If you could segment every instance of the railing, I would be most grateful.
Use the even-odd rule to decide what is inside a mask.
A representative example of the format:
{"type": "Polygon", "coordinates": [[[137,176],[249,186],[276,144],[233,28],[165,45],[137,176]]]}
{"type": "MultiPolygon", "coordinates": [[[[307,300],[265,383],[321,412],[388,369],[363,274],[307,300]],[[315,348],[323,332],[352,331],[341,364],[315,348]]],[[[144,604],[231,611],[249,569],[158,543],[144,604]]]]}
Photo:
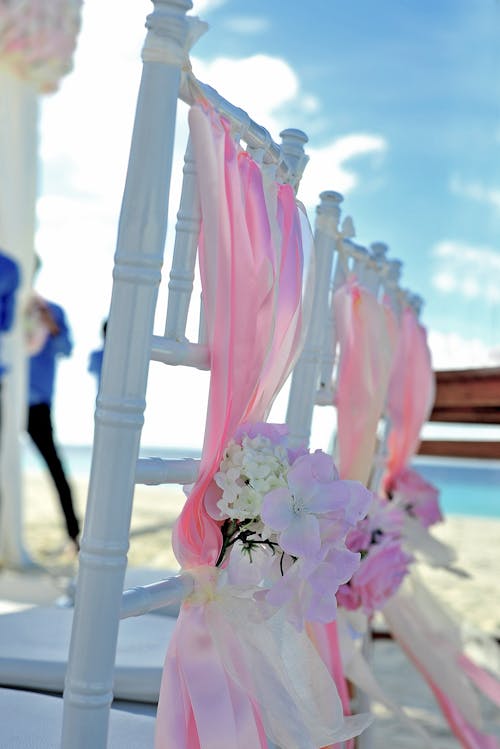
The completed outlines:
{"type": "MultiPolygon", "coordinates": [[[[479,425],[500,425],[500,367],[460,370],[445,370],[436,372],[436,398],[429,421],[448,424],[479,425]]],[[[419,455],[464,458],[490,459],[500,460],[500,437],[495,440],[453,439],[425,439],[420,443],[419,455]]]]}

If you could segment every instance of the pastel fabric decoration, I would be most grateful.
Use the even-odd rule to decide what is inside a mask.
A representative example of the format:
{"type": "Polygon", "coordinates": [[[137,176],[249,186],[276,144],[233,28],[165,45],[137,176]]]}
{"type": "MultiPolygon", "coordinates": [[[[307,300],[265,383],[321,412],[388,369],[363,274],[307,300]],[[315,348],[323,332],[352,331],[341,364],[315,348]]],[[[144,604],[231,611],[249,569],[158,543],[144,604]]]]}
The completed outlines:
{"type": "MultiPolygon", "coordinates": [[[[375,449],[377,424],[382,415],[397,338],[397,323],[393,313],[387,305],[381,305],[372,293],[357,282],[351,275],[334,296],[334,306],[336,326],[336,337],[339,343],[339,361],[336,387],[335,404],[337,408],[337,459],[340,476],[344,479],[353,479],[366,484],[369,478],[375,449]]],[[[344,712],[347,716],[350,712],[348,692],[342,666],[337,627],[335,622],[324,625],[312,622],[309,627],[312,638],[324,661],[329,667],[343,701],[344,712]]],[[[355,746],[351,741],[347,749],[355,746]]]]}
{"type": "Polygon", "coordinates": [[[0,62],[5,64],[18,76],[29,81],[41,94],[56,90],[60,79],[72,69],[72,59],[80,26],[80,16],[82,0],[0,0],[0,62]]]}
{"type": "MultiPolygon", "coordinates": [[[[183,569],[189,571],[195,580],[194,593],[184,602],[165,662],[157,716],[156,749],[183,747],[190,749],[268,749],[268,739],[288,749],[326,745],[359,734],[371,718],[360,715],[345,722],[336,687],[304,631],[289,621],[285,606],[276,606],[252,578],[266,563],[266,554],[257,554],[261,564],[241,566],[242,554],[266,547],[262,525],[252,527],[254,538],[249,538],[247,521],[262,523],[264,495],[279,478],[302,459],[282,445],[284,428],[261,423],[295,356],[301,339],[302,251],[301,227],[291,186],[265,186],[259,166],[234,142],[228,124],[208,108],[193,106],[189,118],[197,168],[202,220],[199,254],[203,299],[211,361],[211,375],[205,437],[199,474],[174,530],[174,550],[183,569]],[[245,478],[264,482],[256,486],[262,502],[246,490],[245,478]],[[270,210],[280,232],[271,231],[270,210]],[[276,476],[271,482],[270,465],[276,476]]],[[[317,522],[323,508],[321,499],[309,504],[303,532],[270,513],[268,542],[301,547],[308,555],[316,542],[308,532],[317,522]]],[[[363,512],[358,502],[352,501],[353,516],[363,512]]],[[[325,482],[341,484],[332,473],[325,482]]]]}
{"type": "MultiPolygon", "coordinates": [[[[497,703],[500,698],[500,681],[467,658],[460,627],[455,618],[426,588],[413,568],[404,584],[386,604],[383,613],[391,632],[430,686],[443,713],[457,739],[465,749],[498,749],[499,741],[483,732],[479,705],[471,685],[471,681],[497,703]]],[[[400,338],[389,388],[388,411],[391,422],[391,430],[389,436],[387,470],[384,482],[387,493],[394,497],[396,506],[402,507],[412,516],[413,530],[406,522],[405,531],[410,531],[409,540],[415,540],[414,546],[425,550],[424,530],[440,519],[440,513],[434,488],[423,481],[408,465],[418,447],[420,431],[431,409],[434,398],[435,385],[425,328],[419,324],[413,309],[405,308],[402,315],[400,338]],[[414,532],[418,520],[422,532],[417,537],[414,532]]],[[[446,558],[446,550],[433,548],[429,550],[428,558],[441,559],[444,565],[453,561],[453,556],[446,558]]]]}
{"type": "Polygon", "coordinates": [[[397,328],[392,312],[377,301],[374,295],[351,277],[344,286],[337,290],[334,301],[336,332],[339,343],[339,360],[336,389],[338,465],[341,477],[358,480],[366,484],[369,478],[375,450],[377,425],[383,411],[396,344],[397,328]]]}
{"type": "MultiPolygon", "coordinates": [[[[423,584],[414,570],[407,578],[403,587],[385,607],[383,613],[393,636],[426,680],[454,734],[464,749],[498,749],[500,744],[496,738],[484,732],[480,707],[473,685],[496,704],[500,704],[500,681],[497,675],[489,672],[473,660],[466,652],[466,642],[461,625],[455,617],[423,584]]],[[[497,649],[496,643],[489,642],[489,646],[497,649]]]]}
{"type": "Polygon", "coordinates": [[[383,481],[384,491],[395,505],[405,510],[406,517],[404,534],[408,548],[419,557],[434,566],[449,567],[456,559],[456,555],[450,547],[438,541],[428,530],[443,519],[439,504],[439,490],[408,465],[418,446],[421,430],[433,404],[435,389],[430,353],[427,343],[425,328],[419,324],[414,311],[408,307],[403,310],[400,335],[389,386],[387,408],[389,427],[387,468],[383,481]]]}
{"type": "Polygon", "coordinates": [[[389,385],[387,404],[387,413],[390,420],[390,430],[388,442],[387,472],[384,483],[387,489],[392,482],[406,467],[418,448],[421,430],[431,411],[435,395],[435,381],[425,328],[418,322],[415,312],[409,307],[405,307],[402,313],[400,324],[400,333],[389,385]]]}

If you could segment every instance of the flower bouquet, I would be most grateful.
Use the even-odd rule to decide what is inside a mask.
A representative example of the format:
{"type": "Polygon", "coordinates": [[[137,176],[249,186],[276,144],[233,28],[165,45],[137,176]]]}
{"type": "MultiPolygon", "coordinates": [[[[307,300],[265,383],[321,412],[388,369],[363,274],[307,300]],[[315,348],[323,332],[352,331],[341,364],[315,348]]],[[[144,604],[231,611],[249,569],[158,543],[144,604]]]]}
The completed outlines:
{"type": "Polygon", "coordinates": [[[330,622],[336,617],[336,592],[357,570],[361,561],[360,550],[346,547],[346,538],[364,517],[372,500],[372,494],[357,482],[340,480],[331,457],[321,451],[311,453],[303,449],[294,449],[289,446],[286,426],[260,423],[243,425],[226,448],[218,471],[205,501],[209,514],[222,523],[222,546],[216,566],[227,570],[228,582],[237,585],[255,585],[255,598],[269,607],[270,616],[277,609],[284,609],[287,619],[300,631],[306,621],[330,622]]]}
{"type": "Polygon", "coordinates": [[[404,515],[404,521],[403,534],[405,545],[409,552],[428,564],[449,569],[456,563],[456,553],[451,547],[435,538],[430,529],[434,525],[444,520],[439,505],[439,490],[432,484],[424,479],[417,471],[406,467],[393,476],[388,483],[387,490],[387,496],[394,508],[398,508],[404,515]]]}
{"type": "Polygon", "coordinates": [[[439,505],[439,491],[434,485],[427,481],[416,471],[409,468],[405,469],[392,478],[388,492],[390,497],[397,505],[405,510],[409,516],[418,519],[425,528],[443,521],[443,517],[439,505]]]}
{"type": "Polygon", "coordinates": [[[391,507],[387,501],[374,496],[368,515],[358,523],[357,527],[348,534],[346,544],[351,551],[361,553],[361,563],[348,582],[340,586],[336,596],[339,605],[350,611],[360,609],[367,616],[372,616],[376,611],[380,611],[398,589],[409,570],[409,566],[413,558],[403,550],[402,541],[404,514],[400,509],[391,507]]]}

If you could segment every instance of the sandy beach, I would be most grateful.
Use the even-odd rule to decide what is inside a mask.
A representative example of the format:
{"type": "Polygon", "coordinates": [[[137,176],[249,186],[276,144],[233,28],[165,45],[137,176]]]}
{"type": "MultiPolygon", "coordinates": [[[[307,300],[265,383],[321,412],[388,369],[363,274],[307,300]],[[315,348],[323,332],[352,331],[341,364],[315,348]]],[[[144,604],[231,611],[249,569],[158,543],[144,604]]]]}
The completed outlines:
{"type": "MultiPolygon", "coordinates": [[[[467,578],[419,565],[421,573],[428,585],[463,618],[492,635],[500,636],[500,519],[451,516],[435,532],[436,537],[455,547],[458,555],[457,566],[469,573],[467,578]]],[[[17,600],[53,601],[63,594],[68,583],[77,571],[77,561],[63,548],[66,541],[55,496],[45,474],[34,472],[25,477],[25,544],[34,561],[42,567],[34,596],[32,587],[16,586],[17,600]]],[[[180,487],[152,487],[138,486],[135,492],[129,560],[129,568],[151,568],[160,571],[177,569],[177,564],[171,548],[171,529],[185,498],[180,487]]],[[[408,707],[410,715],[427,728],[439,749],[449,749],[460,746],[450,733],[427,687],[397,646],[390,641],[382,640],[373,645],[374,669],[387,694],[400,704],[408,707]]],[[[374,731],[375,749],[422,749],[422,740],[411,733],[381,707],[375,706],[377,718],[374,731]]],[[[500,738],[500,710],[484,702],[484,712],[488,729],[500,738]]],[[[79,512],[83,518],[88,483],[83,479],[74,479],[72,483],[79,512]]],[[[0,574],[0,599],[5,597],[5,582],[10,577],[0,574]]],[[[11,598],[13,586],[11,578],[9,590],[11,598]]]]}

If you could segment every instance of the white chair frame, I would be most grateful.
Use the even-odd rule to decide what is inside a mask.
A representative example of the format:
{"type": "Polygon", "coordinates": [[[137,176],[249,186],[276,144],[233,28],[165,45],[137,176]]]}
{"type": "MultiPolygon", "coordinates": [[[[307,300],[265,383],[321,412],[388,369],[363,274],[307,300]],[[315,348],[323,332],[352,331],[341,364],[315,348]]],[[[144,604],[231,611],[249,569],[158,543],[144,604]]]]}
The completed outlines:
{"type": "MultiPolygon", "coordinates": [[[[336,357],[335,319],[333,303],[334,294],[345,281],[349,272],[353,273],[357,280],[379,299],[386,292],[395,311],[399,316],[403,300],[411,301],[417,310],[421,300],[398,287],[402,264],[400,260],[387,260],[388,246],[380,242],[373,243],[369,250],[345,237],[346,232],[340,226],[340,205],[343,199],[339,193],[327,191],[320,194],[315,231],[316,273],[311,318],[306,344],[293,372],[286,420],[295,443],[309,444],[314,409],[315,405],[333,406],[336,357]]],[[[374,459],[369,488],[377,491],[384,470],[390,426],[388,418],[385,414],[381,420],[382,429],[374,459]]],[[[368,728],[356,740],[357,749],[372,749],[374,744],[373,728],[368,728]]],[[[356,711],[365,712],[370,711],[370,699],[360,691],[356,696],[356,711]]],[[[364,656],[371,660],[371,637],[367,635],[363,643],[364,656]]]]}
{"type": "MultiPolygon", "coordinates": [[[[194,166],[189,145],[186,153],[183,185],[169,287],[169,297],[164,337],[153,335],[153,322],[163,259],[177,102],[180,91],[182,59],[172,59],[168,47],[185,48],[188,29],[185,13],[192,7],[190,0],[153,0],[155,8],[147,20],[148,33],[143,52],[144,63],[119,226],[102,380],[95,415],[95,432],[87,509],[80,555],[80,566],[65,691],[61,748],[66,749],[104,749],[106,743],[119,617],[135,616],[183,598],[192,588],[191,576],[184,574],[163,582],[121,593],[126,566],[134,483],[190,483],[197,477],[197,460],[164,461],[158,458],[138,460],[149,360],[208,369],[209,352],[202,339],[193,344],[185,338],[187,314],[191,297],[199,223],[194,166]]],[[[308,137],[296,130],[283,130],[281,147],[272,141],[269,133],[203,83],[198,85],[217,110],[228,118],[248,147],[259,151],[265,161],[277,164],[283,180],[296,184],[307,161],[302,148],[308,137]]]]}
{"type": "MultiPolygon", "coordinates": [[[[286,419],[292,440],[297,444],[309,444],[314,410],[315,406],[332,406],[334,395],[333,387],[336,357],[335,321],[333,299],[335,293],[345,281],[350,271],[367,288],[378,296],[388,283],[391,293],[396,301],[401,262],[386,260],[387,246],[382,243],[374,243],[369,250],[345,237],[348,232],[339,226],[343,196],[335,191],[325,191],[320,194],[314,237],[316,265],[311,317],[306,341],[301,355],[293,371],[286,419]]],[[[345,223],[350,227],[350,219],[344,219],[345,223]]]]}

